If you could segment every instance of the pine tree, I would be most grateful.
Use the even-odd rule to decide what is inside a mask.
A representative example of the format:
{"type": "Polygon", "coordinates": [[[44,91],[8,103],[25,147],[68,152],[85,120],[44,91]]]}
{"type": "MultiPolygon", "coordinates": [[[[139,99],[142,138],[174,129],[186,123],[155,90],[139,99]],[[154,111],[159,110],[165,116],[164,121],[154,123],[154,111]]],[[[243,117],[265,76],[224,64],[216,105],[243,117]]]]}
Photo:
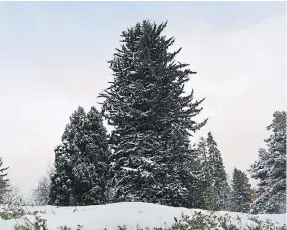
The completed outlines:
{"type": "Polygon", "coordinates": [[[248,177],[245,173],[235,168],[233,174],[232,186],[231,205],[231,211],[247,213],[250,211],[251,197],[251,191],[248,177]]]}
{"type": "Polygon", "coordinates": [[[114,76],[114,80],[101,96],[105,98],[103,105],[103,114],[115,129],[111,132],[110,145],[112,152],[110,157],[112,181],[112,202],[129,201],[141,201],[176,206],[190,206],[188,199],[197,179],[192,173],[188,165],[193,152],[189,147],[189,136],[201,127],[205,122],[197,123],[192,119],[202,110],[199,106],[203,100],[194,102],[192,93],[184,96],[184,85],[191,74],[195,74],[185,65],[174,60],[180,49],[174,52],[168,51],[174,42],[174,38],[167,38],[161,34],[166,26],[166,22],[159,25],[153,24],[148,21],[144,21],[122,33],[123,40],[121,48],[117,49],[113,59],[110,63],[114,76]]]}
{"type": "Polygon", "coordinates": [[[86,114],[83,108],[79,107],[77,111],[74,112],[70,118],[70,124],[66,126],[65,132],[62,137],[62,144],[57,147],[55,151],[55,171],[51,179],[50,203],[57,205],[89,205],[106,203],[106,183],[108,170],[106,161],[108,148],[107,143],[106,130],[103,125],[102,118],[100,114],[94,107],[86,114]]]}
{"type": "Polygon", "coordinates": [[[81,154],[76,161],[74,169],[75,181],[75,194],[77,194],[77,203],[82,205],[103,204],[107,202],[106,198],[107,184],[107,175],[108,171],[107,158],[108,150],[106,129],[103,124],[102,118],[100,114],[94,106],[87,114],[84,127],[82,128],[82,132],[80,136],[75,138],[75,142],[80,150],[81,154]]]}
{"type": "Polygon", "coordinates": [[[85,117],[85,113],[83,108],[79,107],[72,115],[70,118],[70,124],[67,125],[64,132],[62,136],[62,143],[55,148],[55,163],[54,165],[55,169],[53,174],[51,177],[51,188],[49,198],[49,204],[53,205],[64,206],[75,205],[76,202],[74,196],[75,196],[74,187],[75,175],[74,177],[73,169],[75,166],[75,162],[80,153],[74,141],[74,136],[79,134],[75,133],[80,129],[76,127],[82,127],[84,123],[85,117]]]}
{"type": "Polygon", "coordinates": [[[7,171],[8,167],[3,167],[3,161],[1,156],[0,159],[0,204],[2,204],[4,199],[5,194],[10,191],[9,187],[10,189],[9,179],[6,178],[7,174],[8,175],[7,171]]]}
{"type": "Polygon", "coordinates": [[[210,179],[210,172],[207,171],[210,170],[207,160],[208,160],[208,148],[206,139],[203,137],[201,137],[199,142],[197,145],[197,149],[195,158],[196,158],[196,171],[202,174],[202,178],[206,181],[209,181],[210,179]]]}
{"type": "Polygon", "coordinates": [[[252,213],[284,213],[286,210],[286,111],[276,111],[273,115],[273,119],[272,124],[267,127],[267,131],[268,130],[272,132],[269,138],[265,140],[266,146],[267,144],[267,149],[260,148],[259,153],[259,160],[252,164],[250,169],[251,177],[257,179],[259,179],[258,190],[257,198],[252,205],[252,213]]]}
{"type": "Polygon", "coordinates": [[[194,161],[193,168],[194,172],[201,180],[199,184],[199,189],[197,197],[198,205],[197,203],[196,208],[199,208],[209,210],[213,210],[211,199],[211,168],[208,162],[208,151],[207,142],[205,138],[201,137],[196,147],[196,153],[193,159],[194,161]]]}
{"type": "Polygon", "coordinates": [[[198,199],[199,203],[199,208],[211,210],[230,210],[230,188],[227,181],[227,176],[224,167],[220,152],[217,147],[217,144],[214,139],[211,133],[209,131],[207,139],[201,136],[199,143],[197,144],[196,159],[196,163],[197,175],[202,179],[201,183],[200,198],[198,199]]]}
{"type": "Polygon", "coordinates": [[[229,208],[229,198],[230,188],[227,182],[227,177],[220,151],[218,149],[217,144],[214,139],[210,131],[208,134],[207,141],[208,154],[207,159],[207,165],[206,172],[209,179],[210,188],[209,191],[211,198],[212,203],[212,207],[216,210],[228,210],[229,208]]]}

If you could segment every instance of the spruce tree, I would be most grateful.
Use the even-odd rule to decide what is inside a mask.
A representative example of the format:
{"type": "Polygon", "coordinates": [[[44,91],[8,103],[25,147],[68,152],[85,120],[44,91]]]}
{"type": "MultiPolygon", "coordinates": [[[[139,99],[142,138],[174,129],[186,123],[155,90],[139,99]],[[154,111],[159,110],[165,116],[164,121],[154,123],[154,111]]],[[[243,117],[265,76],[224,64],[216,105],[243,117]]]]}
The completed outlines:
{"type": "Polygon", "coordinates": [[[80,107],[70,116],[70,123],[66,127],[64,132],[62,136],[62,143],[55,148],[55,161],[54,165],[55,169],[51,178],[51,188],[49,198],[49,204],[53,205],[64,206],[74,205],[75,201],[74,194],[74,183],[75,179],[73,171],[77,157],[79,154],[79,150],[76,145],[74,141],[74,137],[77,131],[77,126],[80,127],[84,124],[85,116],[84,108],[80,107]]]}
{"type": "Polygon", "coordinates": [[[199,208],[209,210],[213,210],[211,199],[211,168],[208,162],[208,151],[207,142],[205,138],[201,137],[196,147],[196,153],[194,158],[194,165],[193,169],[195,174],[200,178],[201,178],[199,189],[197,196],[197,199],[198,203],[195,208],[199,208]]]}
{"type": "Polygon", "coordinates": [[[209,179],[210,173],[207,173],[208,170],[210,170],[209,167],[207,160],[208,160],[208,148],[206,139],[203,137],[201,137],[198,144],[197,145],[195,158],[196,160],[196,168],[197,172],[202,174],[202,178],[206,181],[210,180],[209,179]]]}
{"type": "Polygon", "coordinates": [[[106,203],[106,176],[108,171],[106,159],[107,157],[107,143],[106,130],[103,125],[101,115],[94,107],[86,114],[83,108],[79,107],[72,115],[70,118],[70,124],[66,126],[65,132],[62,137],[62,144],[55,149],[55,171],[51,178],[50,204],[65,206],[68,205],[89,205],[106,203]]]}
{"type": "Polygon", "coordinates": [[[208,154],[207,159],[207,166],[206,171],[207,175],[210,179],[209,180],[210,187],[209,191],[211,198],[212,207],[216,210],[228,210],[229,208],[229,198],[230,188],[227,182],[227,177],[220,151],[218,149],[217,144],[214,139],[210,131],[208,134],[207,141],[208,154]]]}
{"type": "Polygon", "coordinates": [[[7,171],[8,167],[3,167],[3,161],[1,156],[0,159],[0,204],[4,203],[3,202],[4,197],[7,192],[10,191],[9,187],[10,189],[9,179],[6,178],[8,174],[7,171]]]}
{"type": "Polygon", "coordinates": [[[231,211],[247,213],[250,211],[251,197],[251,191],[248,177],[245,173],[235,168],[233,174],[232,186],[231,205],[231,211]]]}
{"type": "Polygon", "coordinates": [[[258,187],[257,198],[252,205],[252,213],[282,213],[286,212],[286,111],[276,111],[273,115],[273,119],[272,124],[267,127],[267,130],[271,131],[271,135],[265,141],[267,148],[265,149],[261,148],[259,151],[259,160],[252,164],[250,169],[251,177],[259,180],[258,187]]]}
{"type": "Polygon", "coordinates": [[[184,96],[184,86],[190,75],[196,73],[188,69],[188,64],[183,64],[175,60],[175,56],[179,53],[180,49],[174,52],[168,51],[174,42],[174,38],[168,38],[162,34],[167,23],[157,25],[145,20],[128,29],[122,33],[122,43],[121,48],[117,49],[110,67],[113,71],[114,79],[110,86],[100,96],[105,98],[103,105],[103,114],[114,128],[111,134],[110,145],[112,153],[110,157],[111,165],[112,202],[129,201],[141,201],[176,206],[190,206],[193,201],[189,201],[190,193],[194,188],[197,179],[190,170],[189,165],[193,152],[189,147],[189,136],[201,127],[206,122],[198,123],[193,119],[201,110],[200,105],[202,101],[194,101],[192,93],[184,96]]]}
{"type": "Polygon", "coordinates": [[[107,138],[106,130],[103,124],[102,118],[100,114],[93,106],[89,112],[88,112],[85,120],[85,124],[82,128],[82,133],[74,140],[80,150],[80,155],[77,159],[73,171],[75,178],[75,190],[77,204],[84,205],[100,204],[104,204],[107,202],[106,197],[108,174],[107,176],[108,171],[107,158],[108,151],[107,138]]]}

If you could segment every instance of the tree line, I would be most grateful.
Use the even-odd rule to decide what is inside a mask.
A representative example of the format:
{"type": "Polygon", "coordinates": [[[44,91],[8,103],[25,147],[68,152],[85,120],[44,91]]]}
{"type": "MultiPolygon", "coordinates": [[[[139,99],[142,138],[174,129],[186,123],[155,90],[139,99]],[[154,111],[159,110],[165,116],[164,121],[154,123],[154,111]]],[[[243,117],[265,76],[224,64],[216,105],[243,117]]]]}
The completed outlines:
{"type": "MultiPolygon", "coordinates": [[[[167,37],[162,34],[168,23],[156,24],[146,20],[121,33],[121,47],[117,48],[110,65],[114,78],[109,87],[98,96],[104,99],[100,112],[94,106],[87,112],[81,106],[72,114],[63,134],[61,142],[55,149],[55,160],[53,169],[34,192],[40,203],[61,206],[106,204],[108,203],[134,201],[154,203],[178,207],[197,208],[212,210],[225,210],[241,212],[266,213],[285,212],[286,180],[286,113],[276,111],[271,125],[266,128],[273,133],[266,141],[268,148],[259,150],[259,160],[250,166],[251,177],[259,179],[257,199],[252,201],[250,184],[246,173],[235,168],[230,185],[220,151],[211,131],[197,143],[191,143],[192,135],[207,123],[207,119],[197,122],[196,118],[201,111],[203,99],[195,101],[193,89],[189,94],[185,92],[185,85],[196,72],[189,69],[189,65],[175,60],[181,49],[170,51],[176,39],[167,37]],[[106,119],[113,130],[108,134],[102,119],[106,119]]],[[[0,195],[2,181],[3,175],[0,179],[0,195]]]]}

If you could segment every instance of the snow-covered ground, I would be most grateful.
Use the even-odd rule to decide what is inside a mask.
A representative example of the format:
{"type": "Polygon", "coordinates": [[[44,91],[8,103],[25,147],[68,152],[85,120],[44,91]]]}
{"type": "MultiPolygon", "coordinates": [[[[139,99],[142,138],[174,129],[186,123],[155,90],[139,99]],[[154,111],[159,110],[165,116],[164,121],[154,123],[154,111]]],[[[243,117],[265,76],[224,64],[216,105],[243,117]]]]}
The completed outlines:
{"type": "MultiPolygon", "coordinates": [[[[123,203],[118,203],[105,205],[76,207],[57,207],[53,206],[29,207],[23,208],[32,212],[35,211],[42,211],[46,213],[40,214],[39,215],[47,220],[48,230],[57,230],[59,226],[63,226],[65,225],[73,230],[76,230],[78,225],[83,225],[82,230],[104,230],[105,228],[108,230],[117,230],[119,225],[120,226],[126,225],[128,230],[135,230],[138,228],[144,229],[148,227],[153,230],[154,227],[159,227],[166,228],[170,227],[175,223],[174,218],[180,219],[182,213],[191,216],[195,212],[203,211],[201,212],[206,213],[208,212],[197,209],[191,209],[171,207],[147,203],[133,202],[127,202],[123,203]]],[[[238,225],[237,217],[239,216],[242,220],[240,225],[243,229],[246,224],[251,225],[255,223],[248,218],[253,215],[231,212],[216,212],[217,215],[223,215],[227,214],[232,217],[233,223],[238,225]]],[[[261,220],[270,220],[281,225],[286,224],[286,214],[275,214],[273,215],[256,215],[261,220]]],[[[23,223],[23,217],[20,219],[0,220],[0,230],[14,230],[15,224],[23,223]]],[[[27,216],[29,217],[33,219],[33,216],[27,216]]]]}

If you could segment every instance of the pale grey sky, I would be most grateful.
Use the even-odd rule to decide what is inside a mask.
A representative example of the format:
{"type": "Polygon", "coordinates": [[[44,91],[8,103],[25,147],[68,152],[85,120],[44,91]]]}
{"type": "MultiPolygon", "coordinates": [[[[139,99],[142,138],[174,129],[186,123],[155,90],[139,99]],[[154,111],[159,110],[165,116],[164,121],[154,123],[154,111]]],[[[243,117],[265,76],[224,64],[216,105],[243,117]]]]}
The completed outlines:
{"type": "Polygon", "coordinates": [[[154,20],[159,23],[168,19],[167,34],[176,37],[175,47],[184,47],[178,59],[183,62],[190,63],[193,70],[198,72],[187,85],[187,90],[194,89],[196,98],[206,97],[203,111],[198,119],[209,118],[207,125],[196,135],[195,139],[211,130],[222,154],[227,171],[230,175],[234,166],[245,171],[257,157],[258,149],[264,145],[263,140],[269,135],[265,128],[271,122],[273,111],[285,109],[286,84],[285,53],[285,2],[279,2],[149,2],[113,2],[68,3],[52,2],[16,3],[0,2],[0,102],[2,109],[0,115],[0,153],[6,166],[10,166],[9,177],[13,183],[21,188],[24,194],[29,194],[54,158],[53,148],[60,143],[60,138],[72,112],[80,105],[88,109],[92,104],[99,108],[97,96],[108,84],[112,77],[106,61],[111,60],[115,48],[119,47],[120,33],[128,27],[144,19],[154,20]]]}

